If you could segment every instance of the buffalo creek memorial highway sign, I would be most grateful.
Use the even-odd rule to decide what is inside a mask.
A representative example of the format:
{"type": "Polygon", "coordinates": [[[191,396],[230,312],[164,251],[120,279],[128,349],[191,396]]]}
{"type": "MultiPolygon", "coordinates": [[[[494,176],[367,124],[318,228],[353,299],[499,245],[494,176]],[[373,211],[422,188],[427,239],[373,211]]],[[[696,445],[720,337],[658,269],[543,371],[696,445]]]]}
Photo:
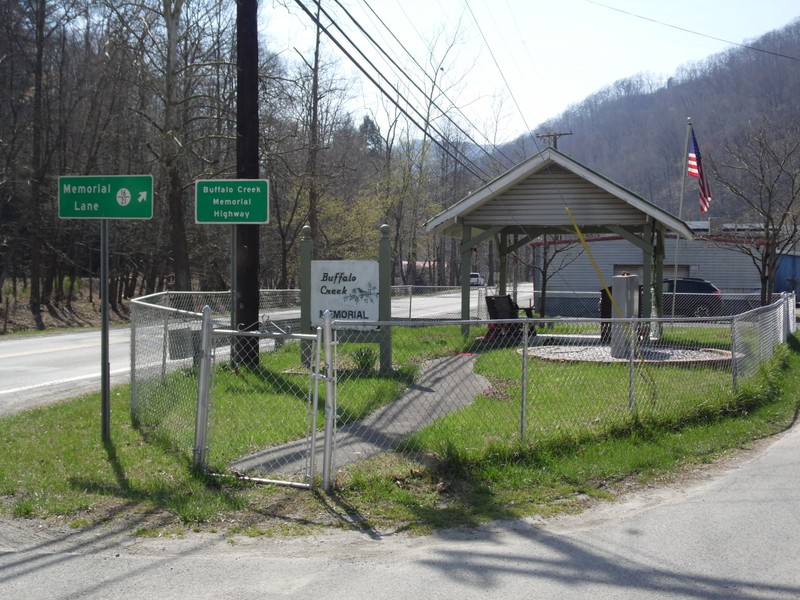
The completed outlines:
{"type": "Polygon", "coordinates": [[[60,176],[58,182],[58,217],[66,219],[151,219],[153,215],[153,175],[105,175],[103,176],[60,176]]]}
{"type": "Polygon", "coordinates": [[[268,203],[269,193],[269,180],[253,179],[245,180],[197,180],[195,186],[195,223],[200,224],[267,224],[269,217],[268,203]]]}

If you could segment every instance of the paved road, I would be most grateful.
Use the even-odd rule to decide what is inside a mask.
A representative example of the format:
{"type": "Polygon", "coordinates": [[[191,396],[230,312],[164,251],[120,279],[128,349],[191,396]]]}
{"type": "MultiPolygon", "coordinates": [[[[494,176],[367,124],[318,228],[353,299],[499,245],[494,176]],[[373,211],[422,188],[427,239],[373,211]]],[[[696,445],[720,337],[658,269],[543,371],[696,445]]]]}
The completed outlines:
{"type": "Polygon", "coordinates": [[[622,502],[598,507],[582,515],[546,521],[499,522],[473,531],[449,531],[425,538],[385,532],[340,532],[289,539],[261,538],[226,538],[220,535],[190,534],[178,539],[135,539],[108,526],[89,532],[41,528],[29,521],[0,521],[0,597],[21,600],[47,598],[52,600],[109,598],[144,599],[261,599],[265,598],[386,599],[474,598],[681,599],[800,599],[800,427],[796,427],[756,452],[685,485],[642,492],[622,502]]]}
{"type": "MultiPolygon", "coordinates": [[[[0,416],[55,401],[64,400],[88,393],[99,392],[101,383],[101,335],[99,330],[8,337],[0,338],[0,416]]],[[[455,319],[460,310],[460,291],[452,291],[438,294],[419,294],[413,297],[400,296],[392,300],[392,312],[395,317],[429,318],[447,316],[455,319]]],[[[130,374],[130,327],[112,328],[109,333],[109,359],[112,384],[129,382],[130,374]]],[[[263,313],[277,321],[299,319],[299,310],[263,313]]],[[[520,285],[520,301],[526,303],[532,293],[531,285],[520,285]]],[[[479,293],[477,289],[472,289],[473,310],[478,314],[479,293]]]]}
{"type": "MultiPolygon", "coordinates": [[[[92,330],[52,334],[24,336],[9,336],[0,342],[0,416],[23,409],[98,391],[101,385],[101,330],[92,330]]],[[[112,328],[109,332],[109,361],[112,384],[128,381],[130,370],[130,328],[112,328]]]]}

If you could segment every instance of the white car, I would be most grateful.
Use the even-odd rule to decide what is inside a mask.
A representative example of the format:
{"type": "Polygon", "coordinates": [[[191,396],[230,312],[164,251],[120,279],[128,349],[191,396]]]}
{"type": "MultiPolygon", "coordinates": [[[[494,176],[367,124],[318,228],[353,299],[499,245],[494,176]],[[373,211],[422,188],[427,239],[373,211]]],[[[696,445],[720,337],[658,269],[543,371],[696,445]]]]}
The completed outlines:
{"type": "Polygon", "coordinates": [[[479,273],[474,272],[470,274],[470,286],[484,286],[485,282],[483,276],[479,273]]]}

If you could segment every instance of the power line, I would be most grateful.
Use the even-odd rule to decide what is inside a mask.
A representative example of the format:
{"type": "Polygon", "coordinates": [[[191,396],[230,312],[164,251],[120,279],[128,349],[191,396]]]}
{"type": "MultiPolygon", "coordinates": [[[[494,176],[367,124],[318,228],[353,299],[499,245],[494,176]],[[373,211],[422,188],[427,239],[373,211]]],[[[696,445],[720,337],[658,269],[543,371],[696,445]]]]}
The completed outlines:
{"type": "Polygon", "coordinates": [[[775,52],[749,45],[735,42],[696,31],[648,17],[598,2],[594,0],[584,0],[588,3],[610,10],[614,11],[663,26],[706,38],[754,51],[792,60],[800,60],[796,57],[775,52]]]}
{"type": "MultiPolygon", "coordinates": [[[[469,0],[465,0],[465,3],[470,14],[496,67],[521,118],[526,129],[530,132],[530,128],[524,116],[524,114],[513,92],[497,59],[492,51],[491,46],[483,32],[479,22],[471,8],[469,0]]],[[[537,150],[539,149],[537,144],[537,150]]]]}
{"type": "MultiPolygon", "coordinates": [[[[397,101],[381,85],[332,34],[300,0],[294,0],[295,2],[346,56],[376,87],[388,100],[394,104],[400,112],[421,131],[426,133],[427,137],[446,154],[465,168],[478,179],[484,182],[492,178],[482,168],[462,153],[463,158],[470,164],[466,163],[432,135],[397,101]]],[[[365,56],[361,50],[338,25],[331,17],[323,7],[321,11],[342,34],[348,42],[378,74],[379,72],[373,63],[365,56]]],[[[402,95],[396,87],[389,83],[394,92],[407,103],[412,111],[425,121],[427,126],[444,139],[444,135],[402,95]]]]}
{"type": "MultiPolygon", "coordinates": [[[[484,134],[479,129],[451,99],[446,92],[429,73],[417,60],[414,56],[374,9],[367,0],[362,0],[363,3],[378,20],[383,27],[391,36],[405,53],[431,83],[434,90],[437,90],[468,124],[486,140],[486,144],[492,148],[495,152],[500,154],[509,164],[513,164],[513,160],[508,156],[484,134]]],[[[434,103],[434,105],[442,114],[446,118],[452,123],[490,158],[496,161],[496,157],[487,151],[455,122],[447,113],[434,103]]],[[[405,76],[411,81],[411,77],[402,68],[398,67],[405,76]]],[[[420,89],[427,99],[433,102],[424,91],[420,89]]],[[[385,53],[384,48],[376,46],[380,51],[385,53]]]]}
{"type": "MultiPolygon", "coordinates": [[[[493,61],[505,84],[519,113],[523,120],[523,122],[528,130],[528,135],[532,135],[532,132],[528,126],[521,109],[511,89],[500,65],[497,59],[492,51],[491,47],[482,30],[480,23],[473,12],[469,4],[469,0],[465,0],[466,5],[477,27],[485,45],[491,56],[493,61]]],[[[398,40],[392,31],[373,10],[373,13],[381,22],[385,29],[389,32],[412,59],[417,66],[427,75],[427,73],[411,55],[400,40],[398,40]]],[[[572,132],[561,132],[557,133],[553,133],[549,134],[553,141],[553,146],[557,151],[557,141],[559,137],[572,134],[572,132]]],[[[567,202],[560,184],[556,181],[556,186],[563,205],[567,208],[567,202]]],[[[515,225],[521,235],[528,235],[525,226],[518,222],[515,225]]],[[[540,149],[535,138],[531,138],[538,151],[540,149]]],[[[399,69],[410,81],[411,79],[403,69],[399,69]]],[[[366,0],[363,1],[372,11],[372,8],[366,0]]],[[[427,96],[424,91],[420,90],[423,94],[427,96]]],[[[550,167],[549,166],[545,168],[549,171],[550,167]]],[[[546,133],[543,137],[549,137],[546,133]]],[[[492,147],[496,147],[492,143],[492,147]]],[[[485,179],[483,183],[486,183],[485,179]]],[[[338,5],[338,0],[336,0],[338,5]]],[[[393,64],[395,64],[393,60],[393,64]]],[[[429,79],[433,79],[429,77],[429,79]]],[[[467,119],[468,123],[469,119],[467,119]]]]}
{"type": "MultiPolygon", "coordinates": [[[[359,47],[355,44],[353,42],[336,22],[323,7],[322,11],[328,19],[330,19],[332,23],[344,36],[348,41],[359,53],[373,69],[377,70],[374,64],[367,58],[359,47]]],[[[363,30],[363,29],[344,7],[341,7],[341,4],[336,0],[336,3],[347,13],[350,18],[359,28],[367,37],[374,46],[375,42],[373,38],[363,30]]],[[[403,49],[410,55],[410,54],[403,44],[398,40],[391,30],[376,13],[375,14],[373,10],[373,14],[381,21],[381,23],[384,27],[398,42],[403,49]]],[[[413,82],[405,70],[398,66],[396,62],[384,52],[382,52],[390,61],[408,80],[413,82]]],[[[435,143],[446,152],[449,156],[463,165],[463,163],[455,156],[451,153],[446,151],[443,147],[437,140],[428,134],[431,139],[435,143]]],[[[423,96],[441,111],[441,110],[435,103],[432,98],[429,97],[425,91],[421,89],[418,85],[414,84],[417,89],[423,94],[423,96]]],[[[505,77],[502,73],[502,70],[497,62],[497,60],[492,53],[492,57],[499,71],[500,71],[506,85],[508,87],[507,81],[505,81],[505,77]]],[[[394,104],[400,108],[398,104],[394,100],[393,98],[387,95],[385,91],[381,86],[377,86],[380,91],[390,99],[394,104]]],[[[350,55],[346,53],[348,57],[352,61],[353,61],[356,67],[366,74],[365,70],[364,70],[362,65],[356,63],[350,55]]],[[[518,223],[517,226],[520,232],[524,235],[526,234],[524,226],[518,223]]],[[[323,28],[326,33],[341,49],[341,45],[331,36],[331,33],[323,28]]],[[[480,35],[484,38],[484,42],[491,53],[491,49],[489,46],[488,42],[483,34],[482,30],[480,35]]],[[[413,57],[411,58],[424,73],[425,71],[413,57]]],[[[473,13],[473,19],[480,30],[480,26],[473,13]]],[[[393,86],[391,86],[394,91],[400,95],[399,91],[393,86]]],[[[487,180],[492,178],[488,177],[483,179],[483,183],[487,183],[487,180]]],[[[309,12],[303,7],[299,0],[296,0],[307,13],[309,12]]],[[[446,115],[445,116],[451,122],[455,124],[455,122],[446,115]]],[[[370,77],[370,81],[376,84],[374,78],[370,77]]],[[[414,124],[418,127],[424,132],[424,131],[415,121],[414,124]]],[[[436,130],[431,124],[431,127],[435,132],[436,130]]],[[[563,202],[565,202],[563,198],[563,194],[561,194],[563,202]]],[[[408,99],[403,98],[407,103],[408,99]]],[[[381,77],[386,78],[381,73],[381,77]]],[[[475,175],[474,171],[470,170],[474,175],[475,175]]],[[[517,103],[517,107],[519,111],[519,106],[517,103]]],[[[365,4],[369,5],[365,0],[365,4]]],[[[407,114],[404,110],[404,114],[408,115],[407,114]]],[[[420,113],[414,109],[418,114],[420,113]]],[[[477,178],[482,179],[481,176],[477,178]]],[[[370,5],[370,11],[372,9],[370,5]]],[[[430,76],[429,79],[433,79],[430,76]]],[[[514,99],[514,100],[516,104],[516,99],[514,99]]],[[[493,148],[495,146],[492,144],[493,148]]],[[[475,143],[473,139],[473,143],[475,143]]],[[[441,135],[441,133],[438,134],[441,135]]],[[[468,1],[467,4],[468,6],[468,1]]],[[[471,8],[470,11],[471,13],[471,8]]],[[[435,80],[434,83],[435,85],[435,80]]],[[[527,127],[527,122],[526,125],[527,127]]],[[[535,144],[535,139],[534,142],[535,144]]],[[[482,169],[481,170],[483,173],[482,169]]],[[[566,202],[565,205],[566,207],[566,202]]]]}
{"type": "MultiPolygon", "coordinates": [[[[341,3],[339,0],[334,0],[362,33],[380,53],[384,55],[390,62],[423,96],[433,106],[439,111],[441,115],[451,123],[471,142],[491,159],[496,161],[496,157],[489,152],[480,144],[439,106],[432,96],[422,89],[394,59],[390,57],[382,46],[376,43],[374,39],[341,3]]],[[[438,89],[447,101],[455,108],[454,104],[437,83],[435,78],[431,77],[412,56],[412,59],[431,82],[434,89],[438,89]]],[[[411,55],[386,24],[374,11],[367,1],[363,2],[380,21],[384,27],[408,54],[411,55]]],[[[477,131],[477,127],[459,110],[463,118],[477,131]]],[[[495,145],[489,144],[505,158],[510,161],[495,145]]]]}

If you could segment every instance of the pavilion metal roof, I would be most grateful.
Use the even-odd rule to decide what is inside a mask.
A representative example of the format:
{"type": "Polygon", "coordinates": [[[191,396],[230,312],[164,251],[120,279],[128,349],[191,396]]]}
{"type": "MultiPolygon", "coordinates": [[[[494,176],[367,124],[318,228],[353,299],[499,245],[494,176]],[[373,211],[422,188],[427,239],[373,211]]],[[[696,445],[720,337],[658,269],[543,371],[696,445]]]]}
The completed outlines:
{"type": "Polygon", "coordinates": [[[461,237],[465,225],[480,230],[492,230],[497,233],[524,234],[534,237],[550,233],[568,234],[575,232],[566,208],[571,213],[583,233],[619,233],[620,229],[635,234],[643,232],[649,221],[660,224],[680,237],[690,239],[694,238],[691,228],[682,220],[638,195],[552,148],[548,148],[525,160],[440,213],[425,223],[426,230],[450,237],[461,237]]]}

